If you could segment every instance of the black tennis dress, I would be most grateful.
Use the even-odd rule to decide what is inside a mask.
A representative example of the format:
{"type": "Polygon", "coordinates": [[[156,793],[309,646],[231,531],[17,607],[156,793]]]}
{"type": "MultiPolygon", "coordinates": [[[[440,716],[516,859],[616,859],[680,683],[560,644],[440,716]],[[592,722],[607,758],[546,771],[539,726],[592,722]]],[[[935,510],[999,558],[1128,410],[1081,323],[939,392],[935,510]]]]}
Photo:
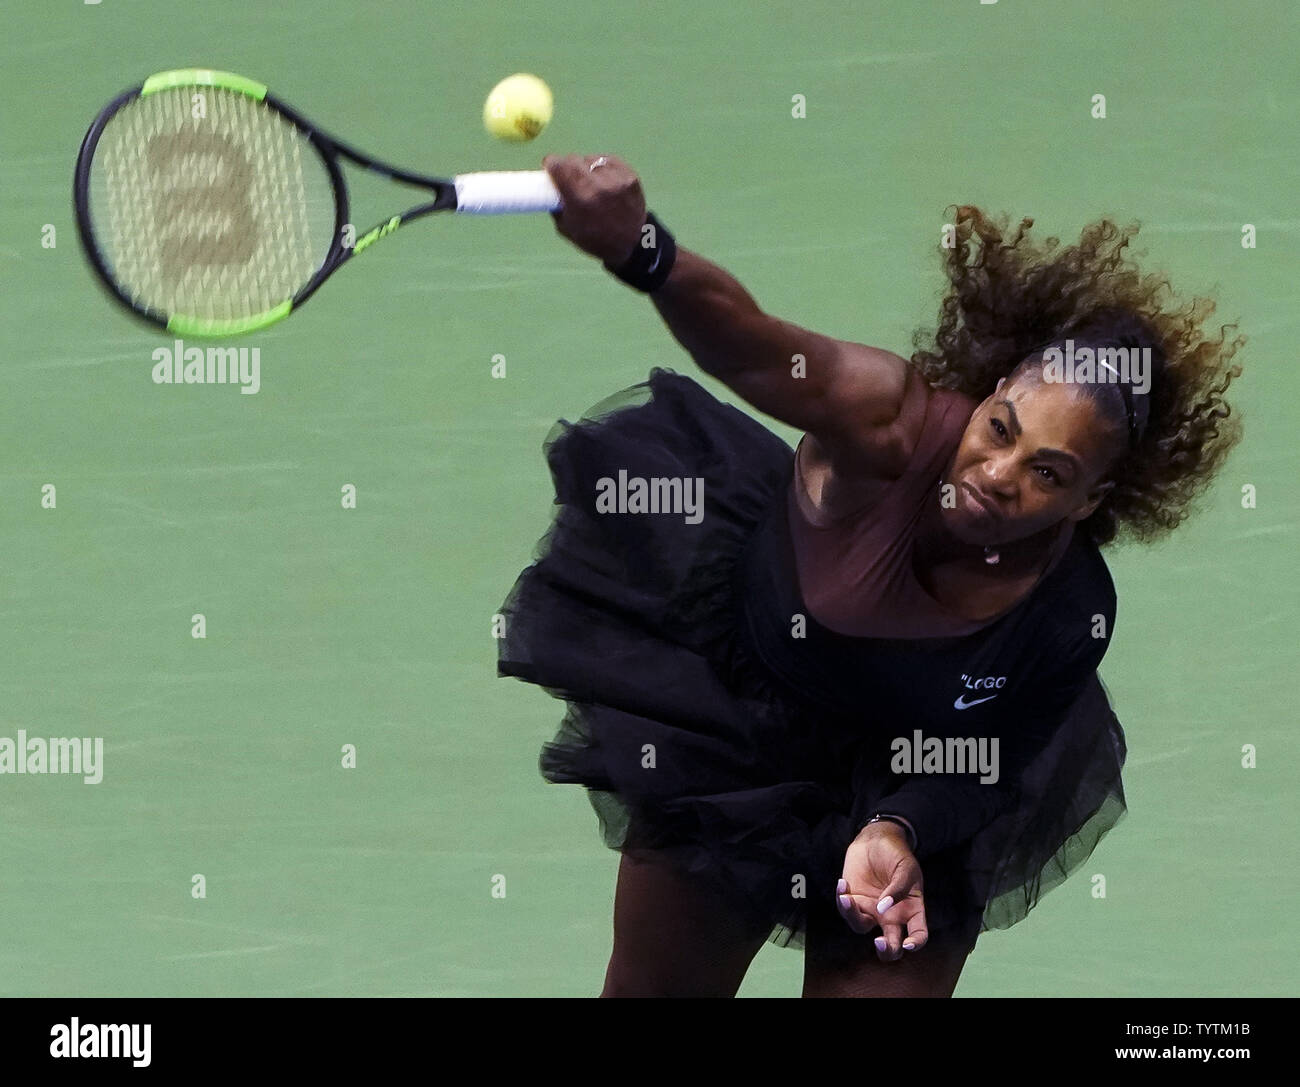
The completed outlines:
{"type": "Polygon", "coordinates": [[[907,639],[850,637],[828,630],[807,613],[794,567],[786,503],[794,469],[794,450],[762,424],[671,369],[654,368],[647,379],[591,407],[576,424],[560,419],[544,443],[557,497],[553,522],[504,603],[498,672],[540,685],[568,705],[557,735],[542,748],[540,768],[547,781],[585,785],[609,848],[651,852],[725,895],[779,946],[805,947],[812,919],[819,955],[874,955],[871,936],[852,933],[836,912],[835,892],[847,847],[873,812],[901,814],[915,827],[931,935],[973,940],[980,931],[1011,926],[1082,863],[1126,810],[1121,780],[1125,737],[1096,671],[1113,628],[1116,594],[1098,549],[1079,531],[1044,580],[1014,609],[972,635],[907,639]],[[998,781],[917,761],[922,739],[998,738],[998,781]],[[703,500],[691,513],[685,497],[675,513],[664,490],[659,512],[640,512],[626,483],[638,479],[700,480],[703,500]],[[912,741],[910,758],[898,755],[900,739],[912,741]]]}

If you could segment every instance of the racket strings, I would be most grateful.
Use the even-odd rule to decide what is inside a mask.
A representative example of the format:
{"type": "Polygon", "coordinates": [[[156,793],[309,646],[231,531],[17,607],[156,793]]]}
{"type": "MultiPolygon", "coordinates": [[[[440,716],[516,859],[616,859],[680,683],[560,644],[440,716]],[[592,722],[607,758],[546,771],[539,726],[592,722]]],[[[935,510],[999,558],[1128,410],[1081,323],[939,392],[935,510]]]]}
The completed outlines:
{"type": "Polygon", "coordinates": [[[238,93],[215,87],[180,87],[136,98],[117,112],[102,133],[91,168],[91,213],[95,235],[112,277],[135,303],[162,313],[206,320],[242,319],[262,314],[293,297],[323,263],[334,232],[334,196],[326,169],[313,149],[304,154],[305,137],[292,123],[262,103],[238,93]]]}

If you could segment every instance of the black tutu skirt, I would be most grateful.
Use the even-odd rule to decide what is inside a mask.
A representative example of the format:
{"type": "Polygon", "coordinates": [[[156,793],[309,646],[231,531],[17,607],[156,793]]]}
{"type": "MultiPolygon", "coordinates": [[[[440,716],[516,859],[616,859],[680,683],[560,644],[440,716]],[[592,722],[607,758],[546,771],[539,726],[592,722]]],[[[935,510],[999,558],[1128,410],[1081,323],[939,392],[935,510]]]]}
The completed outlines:
{"type": "MultiPolygon", "coordinates": [[[[631,855],[646,851],[732,900],[735,910],[779,946],[806,947],[811,925],[819,953],[844,957],[874,953],[869,935],[853,934],[836,912],[834,891],[856,824],[851,768],[862,741],[848,722],[800,700],[767,671],[742,634],[740,561],[746,544],[775,503],[784,503],[792,468],[792,447],[757,421],[673,370],[654,368],[647,381],[622,390],[589,409],[576,424],[560,419],[543,443],[557,495],[553,521],[503,604],[498,673],[539,685],[567,705],[558,733],[541,751],[540,770],[548,782],[585,785],[606,846],[631,855]],[[597,511],[597,491],[612,495],[622,472],[625,479],[702,479],[703,507],[698,516],[597,511]]],[[[1079,731],[1033,768],[1038,784],[1026,796],[1053,797],[999,819],[1000,830],[922,862],[930,935],[972,942],[980,931],[1013,925],[1084,860],[1125,810],[1118,768],[1123,758],[1122,737],[1098,682],[1078,711],[1107,726],[1079,731]]]]}

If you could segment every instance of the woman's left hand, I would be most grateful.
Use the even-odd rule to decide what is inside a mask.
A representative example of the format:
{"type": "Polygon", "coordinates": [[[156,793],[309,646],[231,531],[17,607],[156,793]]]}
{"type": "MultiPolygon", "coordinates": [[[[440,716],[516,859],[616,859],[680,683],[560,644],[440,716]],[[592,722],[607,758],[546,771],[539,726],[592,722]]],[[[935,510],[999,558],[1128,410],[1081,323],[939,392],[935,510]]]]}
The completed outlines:
{"type": "Polygon", "coordinates": [[[894,961],[924,946],[928,938],[923,896],[923,880],[920,864],[912,853],[903,829],[889,821],[866,826],[846,851],[843,873],[837,889],[837,903],[840,913],[853,931],[865,934],[879,923],[883,935],[876,938],[877,955],[883,961],[894,961]]]}

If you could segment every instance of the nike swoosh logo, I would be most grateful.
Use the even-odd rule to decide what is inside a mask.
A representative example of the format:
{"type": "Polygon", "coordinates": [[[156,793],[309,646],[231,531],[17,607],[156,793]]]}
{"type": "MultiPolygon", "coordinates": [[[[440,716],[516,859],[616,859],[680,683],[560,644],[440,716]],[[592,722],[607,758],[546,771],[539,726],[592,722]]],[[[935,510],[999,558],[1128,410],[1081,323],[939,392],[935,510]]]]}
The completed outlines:
{"type": "Polygon", "coordinates": [[[954,703],[954,708],[958,710],[963,710],[993,699],[997,697],[997,695],[990,696],[978,699],[968,702],[965,701],[965,696],[961,695],[954,703]]]}

